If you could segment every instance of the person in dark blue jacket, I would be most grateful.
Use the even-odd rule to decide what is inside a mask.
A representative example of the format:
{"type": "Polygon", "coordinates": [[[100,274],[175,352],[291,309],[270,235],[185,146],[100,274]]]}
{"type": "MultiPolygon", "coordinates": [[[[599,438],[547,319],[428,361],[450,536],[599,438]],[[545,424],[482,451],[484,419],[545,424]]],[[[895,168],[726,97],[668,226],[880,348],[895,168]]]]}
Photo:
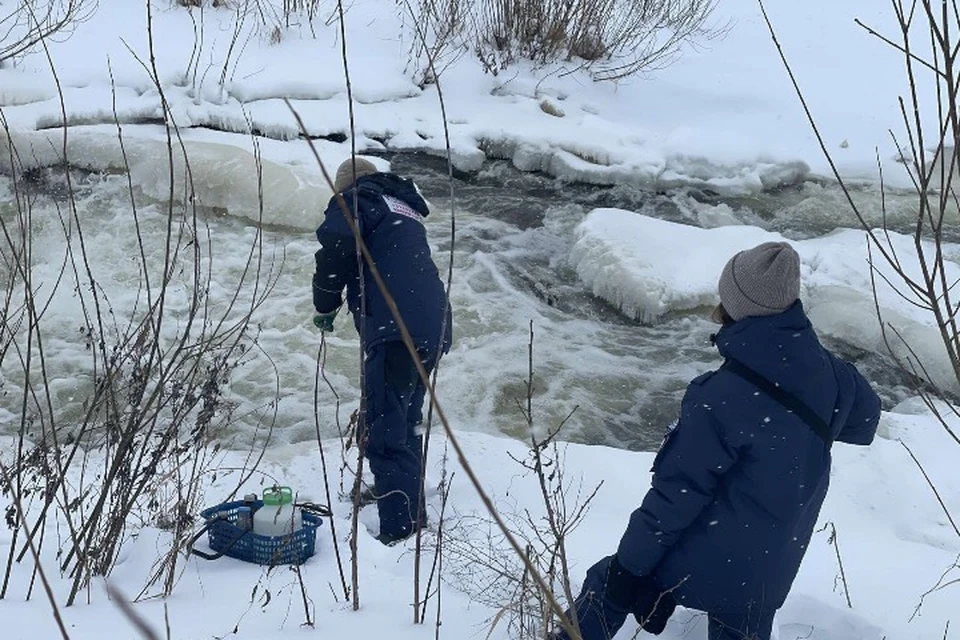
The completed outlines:
{"type": "Polygon", "coordinates": [[[832,441],[868,446],[873,441],[880,416],[880,399],[854,366],[837,358],[821,345],[799,300],[799,257],[788,243],[765,243],[732,256],[719,279],[720,304],[713,317],[723,324],[713,340],[726,362],[719,369],[692,380],[682,401],[679,420],[667,435],[653,463],[652,485],[639,508],[633,512],[616,552],[590,568],[575,607],[583,640],[609,640],[632,612],[644,629],[659,634],[676,604],[708,613],[709,640],[768,640],[775,613],[785,602],[814,529],[829,484],[832,441]]]}
{"type": "Polygon", "coordinates": [[[343,302],[343,289],[364,349],[364,378],[366,409],[364,453],[374,477],[381,539],[387,545],[406,538],[425,522],[421,492],[422,437],[418,433],[426,389],[403,341],[399,327],[365,260],[360,268],[358,247],[346,215],[354,216],[361,235],[411,337],[428,374],[451,345],[452,319],[445,288],[431,255],[424,224],[429,208],[412,181],[388,172],[379,172],[370,161],[351,157],[338,168],[334,187],[347,203],[345,213],[336,195],[331,199],[316,235],[322,247],[315,254],[316,268],[313,279],[314,324],[323,331],[332,331],[334,319],[343,302]]]}

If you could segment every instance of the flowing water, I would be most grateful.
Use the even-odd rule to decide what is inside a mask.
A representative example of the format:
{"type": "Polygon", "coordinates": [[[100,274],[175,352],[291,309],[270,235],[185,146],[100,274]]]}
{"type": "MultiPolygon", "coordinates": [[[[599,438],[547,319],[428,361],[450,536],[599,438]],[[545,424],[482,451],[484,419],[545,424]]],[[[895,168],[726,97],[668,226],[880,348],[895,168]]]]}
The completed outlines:
{"type": "MultiPolygon", "coordinates": [[[[655,193],[631,187],[600,187],[563,183],[542,175],[520,173],[504,162],[490,162],[477,174],[455,176],[455,241],[452,235],[450,190],[445,161],[416,153],[389,156],[396,172],[413,177],[434,206],[426,224],[440,269],[445,275],[453,246],[454,349],[441,363],[438,393],[445,412],[455,428],[523,436],[528,428],[519,406],[527,401],[528,349],[533,345],[533,421],[543,431],[564,424],[563,439],[637,449],[653,448],[676,416],[687,381],[718,364],[707,309],[668,314],[655,325],[640,324],[589,293],[567,260],[577,225],[593,207],[618,207],[677,222],[706,225],[737,222],[762,226],[794,238],[817,236],[855,221],[837,221],[845,203],[837,187],[812,184],[752,197],[732,198],[696,189],[655,193]]],[[[340,317],[323,355],[323,373],[333,390],[316,378],[320,336],[311,326],[310,280],[316,243],[311,232],[267,225],[262,228],[262,277],[258,284],[267,301],[255,311],[248,352],[229,378],[230,420],[220,435],[229,446],[245,446],[266,422],[274,422],[273,437],[291,443],[315,438],[315,390],[321,434],[332,436],[358,402],[356,335],[347,317],[340,317]]],[[[75,184],[77,209],[92,270],[122,333],[124,313],[142,306],[140,246],[149,265],[162,265],[167,228],[164,203],[138,197],[138,218],[144,243],[137,242],[125,175],[85,175],[75,184]]],[[[61,286],[44,311],[48,377],[55,404],[77,417],[90,387],[89,359],[75,292],[61,286]]],[[[238,283],[250,292],[247,254],[258,237],[258,227],[212,209],[203,218],[204,233],[195,240],[213,256],[205,294],[211,308],[226,308],[238,283]]],[[[35,185],[24,185],[31,194],[34,284],[41,297],[51,295],[67,257],[62,240],[69,218],[61,175],[41,172],[35,185]]],[[[887,408],[910,393],[887,358],[827,340],[827,344],[855,362],[878,387],[887,408]]],[[[0,373],[0,430],[11,432],[19,414],[19,359],[8,349],[0,373]]],[[[190,284],[178,283],[170,288],[168,312],[180,323],[190,297],[190,284]]],[[[0,177],[0,214],[8,228],[14,228],[18,210],[10,204],[11,181],[0,177]]],[[[907,197],[888,201],[888,217],[909,216],[910,203],[907,197]]],[[[0,284],[5,289],[13,277],[11,262],[0,262],[0,284]]],[[[874,189],[854,194],[868,205],[879,199],[874,189]]]]}

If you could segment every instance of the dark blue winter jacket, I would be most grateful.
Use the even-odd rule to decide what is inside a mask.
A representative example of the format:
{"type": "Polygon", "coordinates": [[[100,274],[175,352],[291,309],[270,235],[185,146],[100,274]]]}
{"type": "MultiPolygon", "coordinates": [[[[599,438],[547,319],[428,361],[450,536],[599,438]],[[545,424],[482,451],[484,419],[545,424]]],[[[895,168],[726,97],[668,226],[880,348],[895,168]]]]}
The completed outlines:
{"type": "MultiPolygon", "coordinates": [[[[683,400],[680,417],[655,458],[652,487],[632,516],[616,554],[621,565],[635,575],[653,575],[662,589],[680,585],[674,594],[681,605],[709,612],[738,612],[753,608],[776,609],[782,605],[797,574],[828,488],[831,460],[830,447],[803,421],[758,388],[723,367],[691,381],[683,400]]],[[[831,426],[836,441],[866,445],[874,439],[880,413],[880,400],[856,369],[822,348],[799,301],[782,314],[749,318],[722,327],[715,340],[721,355],[741,362],[798,398],[831,426]]]]}
{"type": "MultiPolygon", "coordinates": [[[[423,221],[429,213],[428,206],[411,181],[390,173],[377,173],[359,178],[343,195],[350,212],[356,211],[362,237],[417,347],[435,351],[439,345],[445,353],[451,342],[452,321],[444,286],[432,257],[423,221]]],[[[322,247],[315,254],[316,268],[313,278],[313,299],[316,310],[322,314],[341,307],[343,288],[347,288],[347,302],[364,346],[369,349],[383,342],[401,339],[399,328],[364,259],[362,277],[358,277],[358,260],[355,239],[338,200],[335,196],[329,202],[323,222],[315,233],[322,247]],[[361,288],[366,304],[361,306],[361,288]]]]}

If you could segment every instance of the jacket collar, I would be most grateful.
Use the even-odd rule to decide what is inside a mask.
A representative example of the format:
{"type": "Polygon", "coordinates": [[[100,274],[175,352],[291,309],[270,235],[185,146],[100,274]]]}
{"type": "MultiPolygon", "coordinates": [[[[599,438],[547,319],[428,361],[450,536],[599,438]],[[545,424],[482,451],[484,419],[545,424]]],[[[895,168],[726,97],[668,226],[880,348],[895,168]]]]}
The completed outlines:
{"type": "Polygon", "coordinates": [[[789,308],[778,314],[767,316],[753,316],[722,326],[713,340],[722,357],[735,359],[776,382],[783,381],[784,376],[793,377],[803,371],[810,373],[822,367],[822,347],[799,299],[789,308]]]}
{"type": "Polygon", "coordinates": [[[422,216],[428,216],[429,208],[426,202],[411,179],[401,177],[396,174],[387,172],[381,172],[357,178],[356,187],[359,193],[365,193],[379,195],[388,195],[400,199],[422,216]]]}

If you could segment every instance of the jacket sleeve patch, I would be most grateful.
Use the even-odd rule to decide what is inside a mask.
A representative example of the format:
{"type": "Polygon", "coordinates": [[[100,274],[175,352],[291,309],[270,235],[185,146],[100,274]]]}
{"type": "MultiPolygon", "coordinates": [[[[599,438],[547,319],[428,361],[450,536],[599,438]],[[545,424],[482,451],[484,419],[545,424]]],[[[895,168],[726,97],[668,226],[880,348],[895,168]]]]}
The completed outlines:
{"type": "Polygon", "coordinates": [[[424,220],[423,216],[421,215],[406,203],[399,199],[388,195],[383,195],[382,197],[389,210],[394,213],[414,220],[422,224],[423,224],[424,220]]]}

